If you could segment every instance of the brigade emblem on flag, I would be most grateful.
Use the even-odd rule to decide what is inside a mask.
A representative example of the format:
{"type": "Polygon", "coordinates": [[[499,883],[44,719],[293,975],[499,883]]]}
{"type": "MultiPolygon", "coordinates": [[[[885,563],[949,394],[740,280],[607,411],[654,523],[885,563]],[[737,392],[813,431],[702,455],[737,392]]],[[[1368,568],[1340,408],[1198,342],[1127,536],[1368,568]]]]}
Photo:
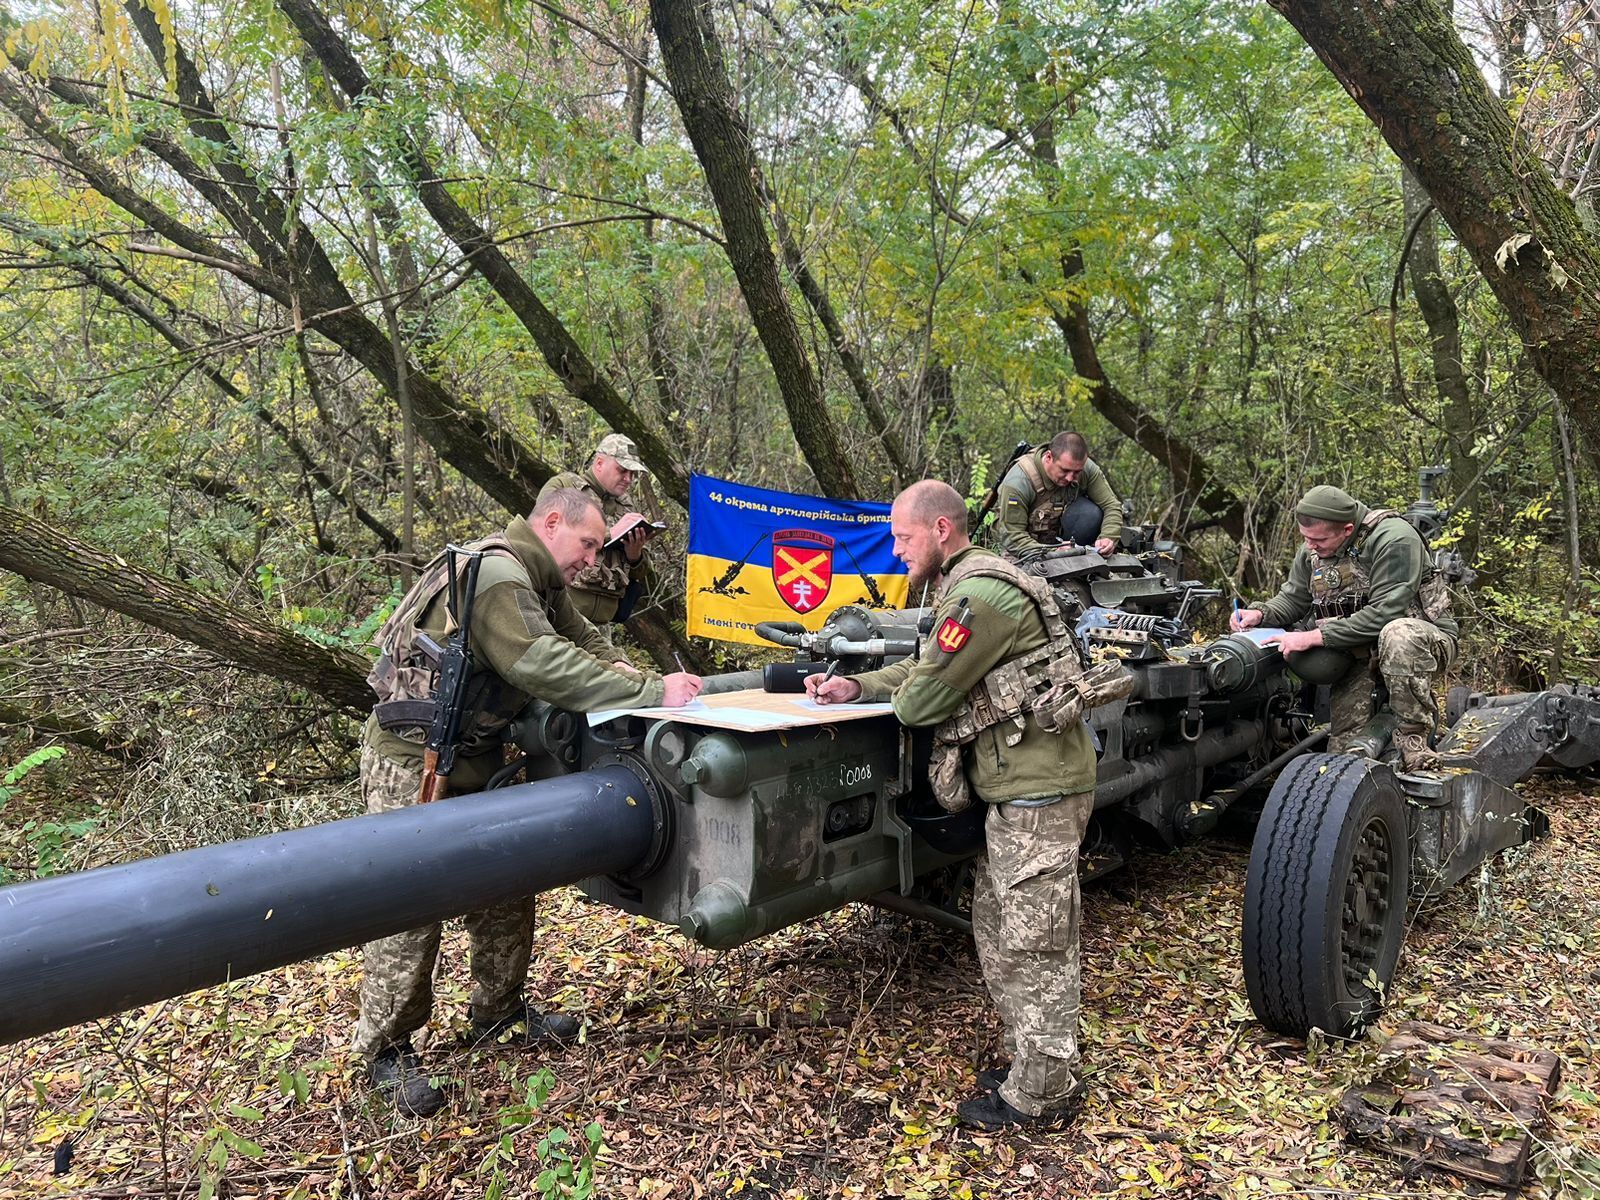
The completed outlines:
{"type": "Polygon", "coordinates": [[[832,561],[836,538],[806,529],[776,531],[772,536],[772,577],[777,593],[792,610],[803,614],[811,612],[828,594],[832,581],[832,561]]]}
{"type": "Polygon", "coordinates": [[[960,650],[970,638],[970,628],[959,623],[953,618],[946,618],[935,635],[936,645],[947,654],[952,654],[960,650]]]}

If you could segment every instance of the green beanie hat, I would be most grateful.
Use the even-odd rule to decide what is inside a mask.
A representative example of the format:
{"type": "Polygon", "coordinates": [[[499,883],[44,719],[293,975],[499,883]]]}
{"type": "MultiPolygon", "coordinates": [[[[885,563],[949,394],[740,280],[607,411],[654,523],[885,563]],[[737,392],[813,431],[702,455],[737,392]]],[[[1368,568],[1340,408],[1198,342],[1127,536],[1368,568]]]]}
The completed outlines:
{"type": "Polygon", "coordinates": [[[1295,510],[1296,518],[1303,520],[1319,520],[1337,523],[1355,523],[1358,506],[1357,501],[1340,488],[1330,485],[1318,485],[1310,489],[1300,501],[1295,510]]]}

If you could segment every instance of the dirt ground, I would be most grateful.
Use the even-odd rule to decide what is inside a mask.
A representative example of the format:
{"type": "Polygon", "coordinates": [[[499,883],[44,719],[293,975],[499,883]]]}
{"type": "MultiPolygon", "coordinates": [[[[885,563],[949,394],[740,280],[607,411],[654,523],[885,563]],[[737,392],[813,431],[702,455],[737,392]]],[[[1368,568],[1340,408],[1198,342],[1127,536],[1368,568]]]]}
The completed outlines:
{"type": "MultiPolygon", "coordinates": [[[[581,1044],[551,1052],[465,1042],[465,941],[449,933],[426,1057],[450,1082],[451,1106],[428,1122],[395,1118],[371,1102],[360,1069],[346,1055],[360,962],[343,953],[0,1050],[0,1194],[24,1196],[503,1197],[550,1196],[1016,1197],[1270,1195],[1387,1197],[1481,1195],[1484,1191],[1348,1144],[1329,1115],[1344,1087],[1371,1069],[1375,1044],[1283,1040],[1252,1019],[1237,950],[1248,847],[1217,841],[1168,857],[1140,855],[1133,869],[1085,891],[1083,1038],[1089,1095],[1079,1119],[1061,1132],[979,1137],[954,1125],[954,1105],[974,1092],[974,1068],[995,1058],[996,1028],[969,943],[955,934],[855,905],[732,952],[702,951],[675,932],[559,892],[547,897],[538,936],[534,991],[587,1021],[581,1044]],[[76,1138],[69,1173],[51,1174],[65,1137],[76,1138]]],[[[1529,1196],[1600,1197],[1600,790],[1536,780],[1529,792],[1551,815],[1552,833],[1417,911],[1383,1028],[1414,1017],[1550,1049],[1564,1061],[1562,1088],[1537,1152],[1529,1196]]]]}

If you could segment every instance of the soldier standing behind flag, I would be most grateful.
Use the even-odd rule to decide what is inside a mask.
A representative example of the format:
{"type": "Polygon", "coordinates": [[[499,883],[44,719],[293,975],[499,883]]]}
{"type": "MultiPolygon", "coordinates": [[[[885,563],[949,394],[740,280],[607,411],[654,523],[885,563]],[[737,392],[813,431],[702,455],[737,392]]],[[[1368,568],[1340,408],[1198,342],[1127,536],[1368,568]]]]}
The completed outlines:
{"type": "Polygon", "coordinates": [[[631,439],[621,434],[611,434],[600,440],[588,468],[582,472],[563,472],[550,479],[541,490],[540,498],[558,488],[576,488],[596,498],[609,525],[609,538],[614,538],[633,521],[640,524],[619,545],[602,548],[593,563],[583,569],[568,588],[577,611],[597,627],[624,620],[630,615],[643,586],[632,577],[634,569],[641,560],[650,531],[641,513],[625,510],[621,502],[637,479],[648,472],[631,439]]]}
{"type": "Polygon", "coordinates": [[[1080,999],[1078,849],[1093,808],[1096,759],[1081,711],[1098,699],[1083,672],[1075,640],[1047,587],[998,555],[970,545],[964,501],[954,489],[939,481],[922,481],[901,492],[890,511],[895,553],[910,567],[913,590],[919,580],[939,580],[932,640],[921,660],[909,659],[853,678],[809,675],[806,689],[820,704],[890,698],[903,725],[937,726],[931,776],[940,803],[954,811],[970,803],[968,788],[987,804],[984,855],[978,859],[974,881],[973,930],[985,979],[1000,1014],[1011,1062],[978,1074],[984,1091],[957,1106],[962,1123],[988,1129],[1055,1122],[1072,1114],[1081,1090],[1077,1034],[1080,999]]]}

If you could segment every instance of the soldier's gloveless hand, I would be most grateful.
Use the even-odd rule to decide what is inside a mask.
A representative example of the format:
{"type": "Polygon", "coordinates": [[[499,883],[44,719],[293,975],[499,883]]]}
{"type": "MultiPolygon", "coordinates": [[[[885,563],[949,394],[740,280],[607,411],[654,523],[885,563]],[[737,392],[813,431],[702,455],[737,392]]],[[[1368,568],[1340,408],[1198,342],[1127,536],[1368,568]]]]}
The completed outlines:
{"type": "Polygon", "coordinates": [[[1239,609],[1234,612],[1230,619],[1230,628],[1234,631],[1242,631],[1259,626],[1262,621],[1263,615],[1260,609],[1239,609]]]}
{"type": "Polygon", "coordinates": [[[700,676],[684,672],[679,672],[663,676],[664,692],[663,707],[680,707],[686,705],[697,696],[704,683],[700,676]]]}
{"type": "Polygon", "coordinates": [[[805,677],[806,694],[818,704],[848,703],[858,698],[862,692],[862,687],[855,679],[841,676],[828,677],[825,673],[817,673],[805,677]]]}

